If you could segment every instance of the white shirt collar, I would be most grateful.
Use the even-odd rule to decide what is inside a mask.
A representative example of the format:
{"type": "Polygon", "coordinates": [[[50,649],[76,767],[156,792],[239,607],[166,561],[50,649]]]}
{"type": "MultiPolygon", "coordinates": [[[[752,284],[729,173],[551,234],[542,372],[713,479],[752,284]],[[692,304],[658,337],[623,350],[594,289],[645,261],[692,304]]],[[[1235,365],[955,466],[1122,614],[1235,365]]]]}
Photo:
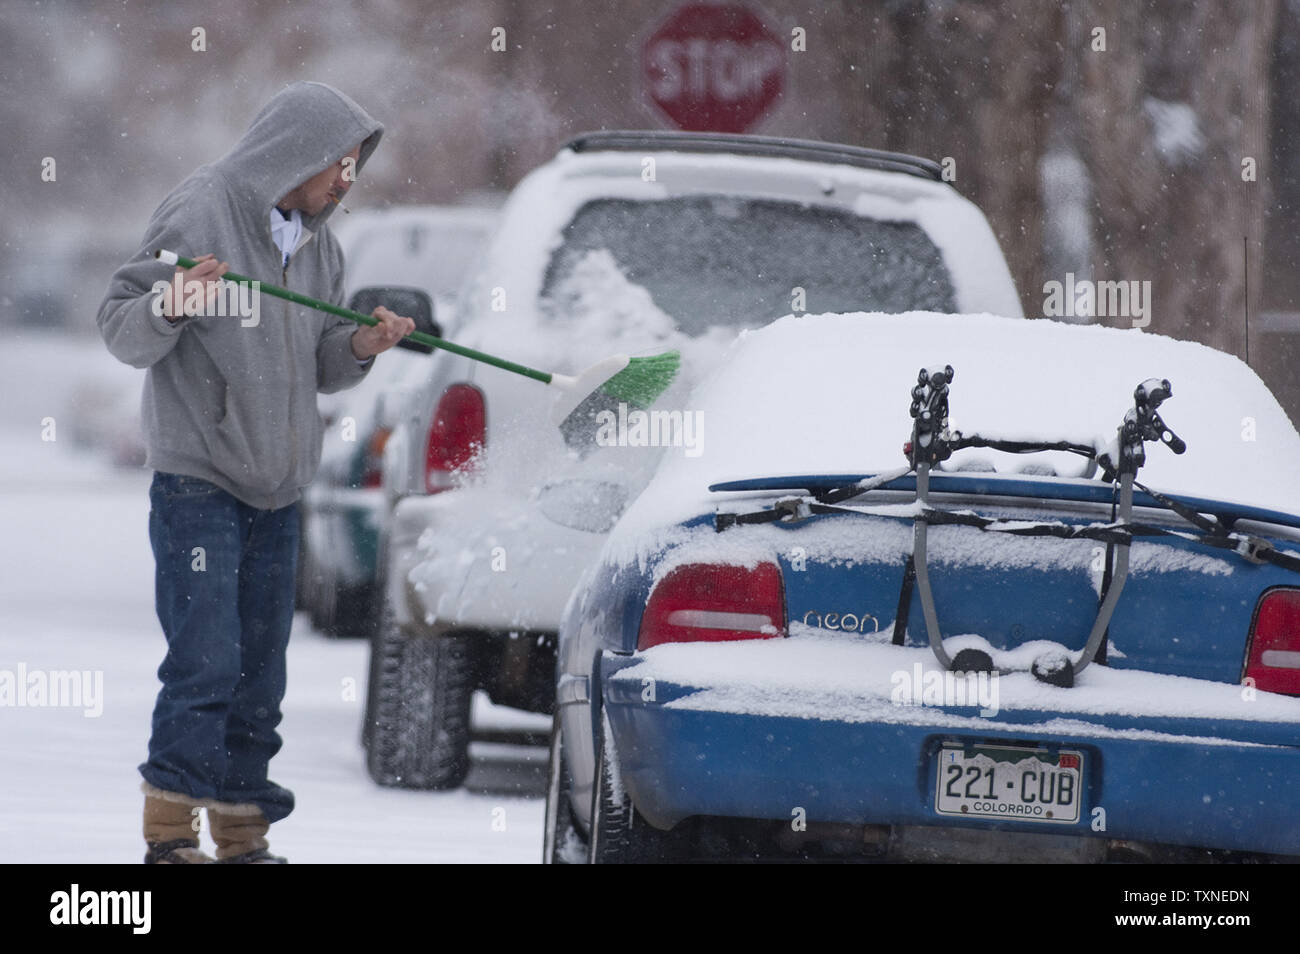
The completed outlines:
{"type": "Polygon", "coordinates": [[[285,219],[277,209],[272,208],[270,215],[271,232],[273,240],[281,252],[286,265],[289,257],[296,248],[302,234],[303,228],[300,210],[296,209],[292,210],[288,219],[285,219]]]}

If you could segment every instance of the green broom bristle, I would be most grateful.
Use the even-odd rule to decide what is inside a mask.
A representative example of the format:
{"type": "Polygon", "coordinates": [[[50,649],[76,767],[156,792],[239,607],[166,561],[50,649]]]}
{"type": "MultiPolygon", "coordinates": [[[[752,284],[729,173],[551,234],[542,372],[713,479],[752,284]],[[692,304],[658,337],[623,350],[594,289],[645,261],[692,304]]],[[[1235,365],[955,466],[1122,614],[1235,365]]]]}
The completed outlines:
{"type": "Polygon", "coordinates": [[[678,351],[674,350],[658,355],[631,358],[628,366],[603,384],[600,390],[615,400],[643,408],[652,404],[672,383],[679,371],[681,359],[678,351]]]}

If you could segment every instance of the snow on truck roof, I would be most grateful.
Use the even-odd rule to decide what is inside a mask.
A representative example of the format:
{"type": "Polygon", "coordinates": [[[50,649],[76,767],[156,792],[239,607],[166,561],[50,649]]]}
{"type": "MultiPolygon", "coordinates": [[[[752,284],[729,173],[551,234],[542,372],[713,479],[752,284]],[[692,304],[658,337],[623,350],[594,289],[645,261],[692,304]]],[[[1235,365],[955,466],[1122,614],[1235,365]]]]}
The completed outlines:
{"type": "MultiPolygon", "coordinates": [[[[695,457],[668,449],[652,482],[626,515],[620,530],[661,526],[711,511],[717,500],[706,488],[728,480],[806,474],[863,474],[890,471],[906,464],[902,448],[911,435],[910,394],[920,369],[954,366],[949,415],[952,428],[991,437],[1108,442],[1133,402],[1136,385],[1150,378],[1168,378],[1173,395],[1159,410],[1167,425],[1188,444],[1180,457],[1161,444],[1151,444],[1139,480],[1155,489],[1296,513],[1295,475],[1300,472],[1300,437],[1279,403],[1253,370],[1236,358],[1203,345],[1139,331],[992,316],[914,312],[900,315],[864,314],[787,316],[740,337],[680,410],[693,414],[702,437],[695,457]]],[[[1052,468],[1062,477],[1079,476],[1084,459],[1057,451],[1023,456],[969,448],[954,455],[944,468],[1020,473],[1052,468]]]]}

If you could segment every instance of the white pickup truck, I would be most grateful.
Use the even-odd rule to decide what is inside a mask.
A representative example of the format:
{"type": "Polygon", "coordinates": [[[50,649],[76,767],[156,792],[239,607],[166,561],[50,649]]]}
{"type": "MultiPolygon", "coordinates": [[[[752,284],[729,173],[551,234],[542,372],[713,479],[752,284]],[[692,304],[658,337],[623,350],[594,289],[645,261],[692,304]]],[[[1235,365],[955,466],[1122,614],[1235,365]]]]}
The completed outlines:
{"type": "MultiPolygon", "coordinates": [[[[790,313],[930,311],[1024,316],[999,244],[980,210],[943,181],[937,164],[914,157],[829,143],[700,133],[602,132],[578,137],[520,183],[505,204],[497,230],[457,303],[456,341],[534,367],[571,374],[612,353],[651,354],[674,348],[682,352],[681,378],[654,406],[681,414],[690,386],[716,367],[736,335],[790,313]]],[[[470,697],[483,688],[496,703],[545,713],[554,706],[555,633],[568,597],[621,512],[647,483],[663,453],[707,453],[707,426],[689,436],[696,446],[648,446],[623,424],[576,447],[549,420],[550,395],[543,385],[448,353],[438,353],[384,449],[383,481],[392,516],[382,548],[383,615],[374,637],[364,735],[369,772],[379,784],[428,789],[458,786],[469,769],[470,697]]]]}

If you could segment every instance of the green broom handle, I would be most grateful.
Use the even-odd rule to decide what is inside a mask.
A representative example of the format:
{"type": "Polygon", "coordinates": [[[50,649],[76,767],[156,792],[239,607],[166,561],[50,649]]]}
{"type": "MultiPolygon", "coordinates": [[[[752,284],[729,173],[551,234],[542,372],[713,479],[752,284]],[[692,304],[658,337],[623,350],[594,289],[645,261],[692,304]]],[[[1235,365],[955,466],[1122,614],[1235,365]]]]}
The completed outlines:
{"type": "MultiPolygon", "coordinates": [[[[227,271],[221,278],[243,285],[253,287],[255,280],[261,292],[298,304],[306,306],[369,326],[378,325],[378,320],[373,317],[292,291],[269,283],[261,282],[233,272],[227,271]]],[[[422,344],[447,351],[549,384],[552,380],[552,374],[495,357],[420,331],[413,331],[405,337],[422,344]]],[[[185,269],[193,268],[198,264],[195,260],[176,254],[176,264],[185,269]]],[[[154,258],[162,258],[165,250],[159,249],[154,254],[154,258]]]]}

